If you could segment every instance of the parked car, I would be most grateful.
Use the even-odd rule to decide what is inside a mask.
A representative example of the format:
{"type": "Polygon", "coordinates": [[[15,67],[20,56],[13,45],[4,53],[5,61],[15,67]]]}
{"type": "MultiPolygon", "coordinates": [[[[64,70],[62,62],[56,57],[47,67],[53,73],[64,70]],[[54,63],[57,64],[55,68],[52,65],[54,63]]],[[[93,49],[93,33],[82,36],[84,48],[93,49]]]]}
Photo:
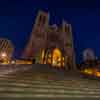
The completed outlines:
{"type": "Polygon", "coordinates": [[[84,62],[80,64],[80,72],[82,76],[89,77],[100,78],[100,61],[98,60],[94,60],[96,61],[90,61],[84,62]]]}

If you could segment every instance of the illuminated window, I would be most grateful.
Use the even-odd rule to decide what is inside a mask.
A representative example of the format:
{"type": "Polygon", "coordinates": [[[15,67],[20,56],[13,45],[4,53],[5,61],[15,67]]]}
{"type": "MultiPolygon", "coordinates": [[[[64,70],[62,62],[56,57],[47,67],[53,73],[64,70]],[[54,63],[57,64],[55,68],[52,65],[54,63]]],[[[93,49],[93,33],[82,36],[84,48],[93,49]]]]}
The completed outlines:
{"type": "Polygon", "coordinates": [[[48,50],[45,55],[44,51],[42,51],[42,59],[43,63],[44,62],[45,65],[46,64],[50,64],[54,67],[59,67],[60,68],[65,66],[64,60],[66,59],[62,56],[62,52],[57,48],[55,48],[52,52],[48,50]],[[43,59],[44,59],[43,56],[44,58],[45,56],[45,60],[44,61],[43,61],[43,59]]]}

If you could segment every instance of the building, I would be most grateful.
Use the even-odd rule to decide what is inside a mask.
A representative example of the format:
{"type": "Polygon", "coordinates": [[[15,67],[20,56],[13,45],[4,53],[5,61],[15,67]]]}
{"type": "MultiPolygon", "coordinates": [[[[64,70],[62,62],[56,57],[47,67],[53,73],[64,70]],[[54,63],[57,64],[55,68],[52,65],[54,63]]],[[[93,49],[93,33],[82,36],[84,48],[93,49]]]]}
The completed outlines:
{"type": "Polygon", "coordinates": [[[13,45],[10,40],[4,38],[0,38],[0,61],[4,61],[7,62],[11,60],[13,53],[14,49],[13,45]]]}
{"type": "Polygon", "coordinates": [[[94,51],[90,48],[88,48],[84,50],[83,53],[83,61],[85,62],[90,60],[95,61],[96,60],[96,56],[94,51]]]}
{"type": "Polygon", "coordinates": [[[55,25],[49,25],[49,13],[41,11],[40,10],[38,14],[33,28],[32,31],[29,41],[26,47],[24,52],[23,57],[28,58],[36,58],[39,63],[46,64],[50,64],[54,67],[58,67],[62,68],[61,67],[65,68],[66,66],[66,69],[71,68],[75,68],[72,66],[75,66],[75,58],[73,44],[72,32],[72,28],[70,24],[69,24],[64,21],[63,21],[61,26],[58,26],[54,24],[55,25]]]}

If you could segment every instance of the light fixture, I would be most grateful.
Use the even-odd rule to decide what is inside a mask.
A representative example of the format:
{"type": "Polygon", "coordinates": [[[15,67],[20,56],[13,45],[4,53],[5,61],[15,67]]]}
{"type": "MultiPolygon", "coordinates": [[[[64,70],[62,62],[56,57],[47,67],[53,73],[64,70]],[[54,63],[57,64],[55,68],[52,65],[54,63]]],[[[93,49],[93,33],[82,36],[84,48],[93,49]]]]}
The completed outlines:
{"type": "Polygon", "coordinates": [[[4,51],[2,54],[1,52],[1,57],[5,58],[6,56],[7,58],[7,55],[4,51]]]}

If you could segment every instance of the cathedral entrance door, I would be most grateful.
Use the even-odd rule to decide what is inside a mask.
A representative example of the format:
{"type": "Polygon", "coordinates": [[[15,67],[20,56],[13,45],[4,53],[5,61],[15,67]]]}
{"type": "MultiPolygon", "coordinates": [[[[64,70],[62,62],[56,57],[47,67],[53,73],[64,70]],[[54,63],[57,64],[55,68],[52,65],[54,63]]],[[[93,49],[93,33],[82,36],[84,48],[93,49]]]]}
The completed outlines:
{"type": "MultiPolygon", "coordinates": [[[[55,48],[52,50],[50,50],[48,49],[45,54],[43,50],[43,55],[42,56],[44,55],[44,58],[43,64],[49,64],[53,66],[51,67],[54,67],[61,68],[65,66],[65,61],[63,60],[65,60],[63,55],[62,54],[61,50],[59,48],[55,48]]],[[[43,57],[42,57],[42,58],[43,58],[43,57]]]]}

